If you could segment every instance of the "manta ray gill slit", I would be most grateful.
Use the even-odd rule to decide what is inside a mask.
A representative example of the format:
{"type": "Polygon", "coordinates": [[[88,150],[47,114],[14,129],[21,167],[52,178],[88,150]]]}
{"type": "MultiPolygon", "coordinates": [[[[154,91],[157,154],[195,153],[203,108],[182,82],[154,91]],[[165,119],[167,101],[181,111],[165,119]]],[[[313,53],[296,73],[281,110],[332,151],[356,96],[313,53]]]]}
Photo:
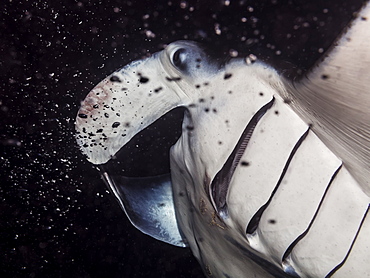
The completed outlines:
{"type": "Polygon", "coordinates": [[[257,229],[261,218],[263,213],[266,209],[279,187],[284,177],[288,170],[290,164],[294,156],[301,145],[306,138],[310,131],[310,126],[300,138],[292,150],[281,174],[279,180],[278,180],[274,189],[271,194],[270,198],[269,199],[254,215],[250,221],[246,229],[246,234],[253,234],[257,229]]]}
{"type": "Polygon", "coordinates": [[[226,199],[227,194],[232,177],[248,144],[254,130],[256,126],[265,113],[273,106],[275,100],[273,97],[271,101],[270,101],[258,110],[251,119],[244,130],[232,152],[225,163],[221,169],[216,175],[212,182],[211,187],[211,191],[212,197],[216,207],[216,209],[221,218],[228,218],[228,213],[226,199]]]}

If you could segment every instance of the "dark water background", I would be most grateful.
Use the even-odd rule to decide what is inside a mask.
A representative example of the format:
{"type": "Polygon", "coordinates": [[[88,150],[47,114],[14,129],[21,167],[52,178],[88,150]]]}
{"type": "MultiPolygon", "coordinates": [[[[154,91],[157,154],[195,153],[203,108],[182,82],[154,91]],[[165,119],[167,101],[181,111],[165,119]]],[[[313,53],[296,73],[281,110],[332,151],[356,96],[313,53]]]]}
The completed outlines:
{"type": "MultiPolygon", "coordinates": [[[[297,76],[311,66],[330,45],[364,1],[333,0],[329,1],[249,1],[245,0],[215,1],[155,1],[151,0],[133,1],[73,1],[17,1],[1,0],[0,19],[0,271],[0,277],[203,277],[201,269],[189,250],[173,247],[150,238],[132,227],[114,199],[107,191],[97,172],[81,155],[74,141],[74,119],[80,103],[92,87],[107,75],[131,61],[162,49],[164,45],[179,39],[190,39],[205,43],[222,57],[238,54],[242,57],[252,53],[272,63],[288,75],[297,76]]],[[[179,117],[168,117],[164,126],[152,129],[153,138],[146,135],[140,136],[125,153],[122,168],[125,174],[135,176],[168,172],[168,148],[178,136],[179,117]]]]}

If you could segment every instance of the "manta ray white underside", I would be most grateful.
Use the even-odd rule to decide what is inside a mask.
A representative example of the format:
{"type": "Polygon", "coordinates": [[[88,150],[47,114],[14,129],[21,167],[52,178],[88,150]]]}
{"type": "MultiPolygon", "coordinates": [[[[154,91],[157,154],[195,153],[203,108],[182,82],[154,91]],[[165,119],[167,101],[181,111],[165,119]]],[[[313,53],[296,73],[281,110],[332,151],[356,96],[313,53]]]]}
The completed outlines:
{"type": "Polygon", "coordinates": [[[134,225],[143,232],[163,241],[179,246],[189,246],[201,264],[206,275],[216,277],[370,277],[370,217],[368,213],[370,198],[370,73],[370,6],[366,5],[344,33],[307,76],[298,81],[287,80],[271,67],[253,59],[233,59],[224,65],[214,60],[196,43],[185,41],[176,42],[145,60],[134,62],[115,72],[99,83],[83,101],[76,120],[77,140],[88,160],[101,168],[103,178],[134,225]],[[133,179],[110,174],[107,162],[136,134],[169,111],[181,106],[186,108],[181,136],[170,152],[171,171],[168,175],[133,179]]]}

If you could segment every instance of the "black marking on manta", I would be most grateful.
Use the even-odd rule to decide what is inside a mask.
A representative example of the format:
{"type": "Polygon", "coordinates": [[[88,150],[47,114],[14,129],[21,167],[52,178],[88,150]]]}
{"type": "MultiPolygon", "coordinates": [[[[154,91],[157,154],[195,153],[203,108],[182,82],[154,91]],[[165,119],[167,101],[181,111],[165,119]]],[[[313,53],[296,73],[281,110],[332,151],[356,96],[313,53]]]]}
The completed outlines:
{"type": "Polygon", "coordinates": [[[114,75],[113,74],[110,78],[110,81],[113,82],[121,83],[122,82],[118,76],[114,75]]]}

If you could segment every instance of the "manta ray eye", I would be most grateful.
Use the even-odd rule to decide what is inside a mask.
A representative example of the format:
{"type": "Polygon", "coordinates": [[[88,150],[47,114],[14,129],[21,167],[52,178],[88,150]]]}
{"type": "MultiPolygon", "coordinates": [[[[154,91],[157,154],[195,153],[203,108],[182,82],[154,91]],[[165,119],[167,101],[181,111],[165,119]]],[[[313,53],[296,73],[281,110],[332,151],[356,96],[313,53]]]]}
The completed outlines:
{"type": "Polygon", "coordinates": [[[186,50],[182,48],[181,48],[177,50],[176,51],[172,57],[172,61],[173,65],[177,67],[177,68],[181,70],[185,70],[186,68],[186,62],[185,64],[186,58],[186,50]]]}

